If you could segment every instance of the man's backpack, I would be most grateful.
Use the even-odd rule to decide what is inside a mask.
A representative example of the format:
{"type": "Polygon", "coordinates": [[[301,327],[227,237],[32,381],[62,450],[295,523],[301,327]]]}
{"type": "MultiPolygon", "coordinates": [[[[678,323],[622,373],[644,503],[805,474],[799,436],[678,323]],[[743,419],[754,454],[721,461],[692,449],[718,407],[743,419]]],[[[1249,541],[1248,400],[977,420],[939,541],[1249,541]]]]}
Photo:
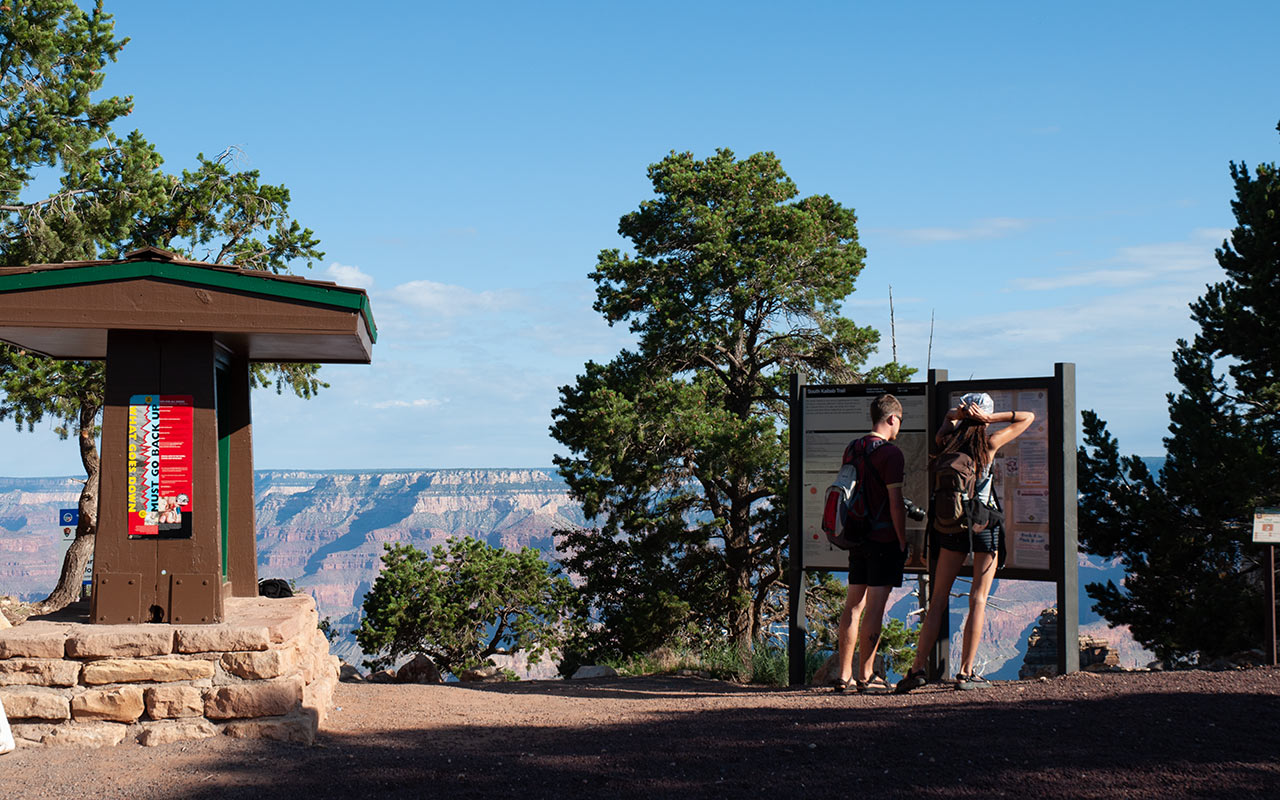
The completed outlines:
{"type": "Polygon", "coordinates": [[[821,526],[830,543],[839,549],[848,550],[864,545],[883,514],[888,496],[873,513],[868,504],[865,490],[866,482],[873,476],[884,486],[883,480],[870,461],[870,456],[886,440],[875,438],[862,448],[852,445],[847,449],[846,458],[836,479],[827,489],[821,526]]]}
{"type": "Polygon", "coordinates": [[[990,525],[1002,523],[1003,517],[999,510],[986,505],[979,500],[977,489],[978,480],[977,466],[970,455],[960,452],[946,454],[938,458],[934,468],[934,483],[931,506],[933,517],[933,529],[941,534],[978,533],[986,530],[990,525]]]}

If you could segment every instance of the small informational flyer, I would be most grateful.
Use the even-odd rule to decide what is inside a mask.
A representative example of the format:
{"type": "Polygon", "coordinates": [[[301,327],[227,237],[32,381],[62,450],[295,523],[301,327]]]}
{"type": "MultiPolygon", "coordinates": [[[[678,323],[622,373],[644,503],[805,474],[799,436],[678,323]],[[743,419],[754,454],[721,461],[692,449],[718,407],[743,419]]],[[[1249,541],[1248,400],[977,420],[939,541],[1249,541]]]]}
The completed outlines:
{"type": "Polygon", "coordinates": [[[1013,509],[1014,522],[1032,525],[1049,524],[1049,489],[1019,489],[1014,492],[1013,509]]]}
{"type": "Polygon", "coordinates": [[[129,537],[190,538],[192,527],[192,470],[194,403],[191,395],[135,395],[130,398],[128,425],[128,524],[129,537]]]}
{"type": "Polygon", "coordinates": [[[1048,444],[1047,439],[1039,437],[1034,430],[1028,430],[1018,442],[1020,484],[1030,486],[1048,486],[1049,479],[1048,460],[1048,444]]]}
{"type": "Polygon", "coordinates": [[[1016,528],[1011,532],[1012,546],[1010,556],[1011,562],[1015,557],[1020,568],[1049,570],[1050,566],[1049,535],[1047,531],[1039,531],[1022,528],[1016,528]]]}

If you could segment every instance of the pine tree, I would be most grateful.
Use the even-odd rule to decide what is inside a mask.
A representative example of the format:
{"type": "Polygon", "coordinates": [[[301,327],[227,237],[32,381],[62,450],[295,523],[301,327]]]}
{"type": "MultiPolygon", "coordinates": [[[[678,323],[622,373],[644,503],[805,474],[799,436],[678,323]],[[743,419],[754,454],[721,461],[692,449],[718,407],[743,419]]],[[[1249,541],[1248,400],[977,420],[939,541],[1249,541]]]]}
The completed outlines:
{"type": "Polygon", "coordinates": [[[677,638],[711,633],[748,651],[757,635],[770,587],[784,575],[787,466],[787,383],[789,374],[801,369],[817,380],[851,381],[879,375],[901,381],[912,372],[894,364],[871,371],[863,366],[879,335],[839,315],[839,303],[852,292],[863,262],[853,212],[826,196],[797,197],[797,189],[772,153],[760,153],[741,160],[725,149],[704,160],[676,152],[648,169],[656,196],[620,219],[619,232],[633,243],[635,255],[603,250],[591,276],[598,286],[596,307],[611,324],[626,321],[640,342],[607,364],[588,363],[575,385],[562,387],[552,435],[571,452],[555,459],[573,494],[601,527],[565,534],[566,567],[583,578],[585,597],[604,623],[591,631],[589,651],[614,656],[642,652],[677,638]]]}
{"type": "Polygon", "coordinates": [[[1190,306],[1200,330],[1191,342],[1179,339],[1173,358],[1180,391],[1169,395],[1170,435],[1164,441],[1168,458],[1157,477],[1135,456],[1120,458],[1118,444],[1095,413],[1084,412],[1085,446],[1079,451],[1080,542],[1088,552],[1121,559],[1128,574],[1122,586],[1091,584],[1086,589],[1111,624],[1128,624],[1135,638],[1168,663],[1204,661],[1256,647],[1262,641],[1264,608],[1261,549],[1251,542],[1253,508],[1280,504],[1280,241],[1280,176],[1273,162],[1254,168],[1232,162],[1230,168],[1236,195],[1232,205],[1237,225],[1215,255],[1226,276],[1190,306]]]}

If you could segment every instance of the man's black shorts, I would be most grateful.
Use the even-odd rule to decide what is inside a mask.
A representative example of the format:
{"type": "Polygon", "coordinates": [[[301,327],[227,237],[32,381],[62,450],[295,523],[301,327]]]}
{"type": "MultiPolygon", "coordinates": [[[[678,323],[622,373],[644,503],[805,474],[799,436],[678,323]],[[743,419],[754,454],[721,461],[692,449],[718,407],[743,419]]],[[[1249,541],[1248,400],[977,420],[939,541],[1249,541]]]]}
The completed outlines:
{"type": "Polygon", "coordinates": [[[896,540],[888,543],[872,541],[849,551],[849,584],[862,584],[873,586],[901,587],[907,552],[900,549],[896,540]]]}

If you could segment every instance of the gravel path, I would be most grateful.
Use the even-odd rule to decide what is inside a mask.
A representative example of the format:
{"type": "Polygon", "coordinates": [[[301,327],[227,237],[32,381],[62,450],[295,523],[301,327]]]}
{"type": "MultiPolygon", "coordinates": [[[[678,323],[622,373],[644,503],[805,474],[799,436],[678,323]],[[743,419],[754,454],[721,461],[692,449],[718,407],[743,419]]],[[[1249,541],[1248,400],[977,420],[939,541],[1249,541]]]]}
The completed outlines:
{"type": "Polygon", "coordinates": [[[0,758],[0,796],[7,798],[325,798],[732,797],[835,798],[848,796],[1165,798],[1169,797],[1280,796],[1280,669],[1257,668],[1225,672],[1079,674],[1047,681],[1001,683],[983,692],[957,692],[939,684],[905,696],[838,695],[823,689],[771,690],[690,678],[656,678],[461,686],[339,685],[335,707],[315,747],[221,738],[150,748],[123,746],[103,749],[25,748],[0,758]]]}

